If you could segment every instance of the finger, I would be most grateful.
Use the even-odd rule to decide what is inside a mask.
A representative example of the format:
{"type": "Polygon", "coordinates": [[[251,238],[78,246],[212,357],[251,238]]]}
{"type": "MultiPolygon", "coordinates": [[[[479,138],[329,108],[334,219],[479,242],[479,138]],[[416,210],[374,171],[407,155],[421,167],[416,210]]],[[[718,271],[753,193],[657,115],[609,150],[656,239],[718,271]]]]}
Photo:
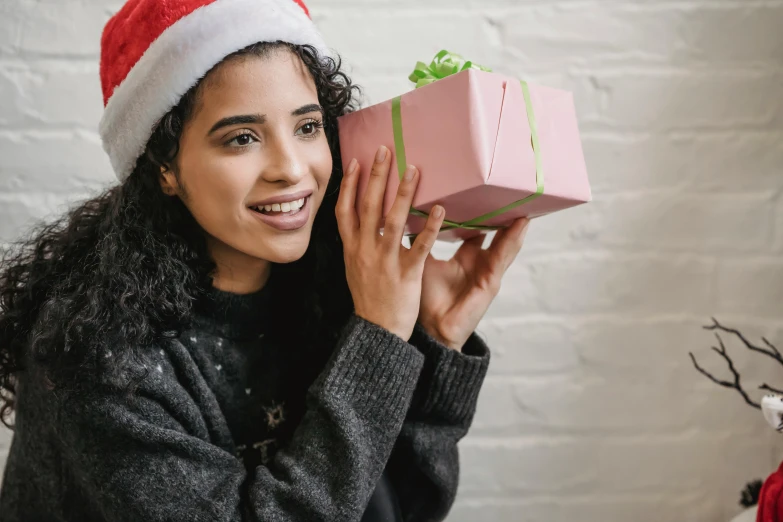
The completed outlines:
{"type": "Polygon", "coordinates": [[[364,194],[359,206],[359,224],[360,232],[363,236],[370,237],[379,237],[379,226],[383,207],[383,203],[388,177],[391,155],[389,151],[385,146],[381,146],[378,150],[372,167],[366,192],[364,194]]]}
{"type": "Polygon", "coordinates": [[[458,248],[457,252],[466,251],[481,250],[486,236],[483,232],[479,234],[463,241],[462,245],[458,248]]]}
{"type": "Polygon", "coordinates": [[[445,209],[439,205],[432,206],[432,208],[423,230],[417,235],[416,239],[412,245],[410,251],[413,263],[423,266],[424,262],[434,245],[445,217],[445,209]]]}
{"type": "Polygon", "coordinates": [[[488,249],[488,254],[492,260],[493,265],[500,268],[499,272],[501,277],[512,263],[521,249],[528,228],[529,218],[523,217],[516,220],[508,227],[497,232],[488,249]]]}
{"type": "Polygon", "coordinates": [[[358,161],[354,158],[350,163],[348,168],[343,176],[335,209],[339,233],[345,243],[351,240],[358,229],[358,218],[355,209],[355,204],[359,166],[358,161]]]}
{"type": "Polygon", "coordinates": [[[390,210],[385,219],[384,230],[384,240],[389,248],[397,248],[402,244],[402,239],[419,178],[416,167],[408,165],[403,179],[400,183],[395,200],[390,210]]]}
{"type": "Polygon", "coordinates": [[[473,259],[482,251],[483,243],[486,238],[486,234],[482,233],[476,236],[464,240],[452,257],[459,259],[473,259]]]}

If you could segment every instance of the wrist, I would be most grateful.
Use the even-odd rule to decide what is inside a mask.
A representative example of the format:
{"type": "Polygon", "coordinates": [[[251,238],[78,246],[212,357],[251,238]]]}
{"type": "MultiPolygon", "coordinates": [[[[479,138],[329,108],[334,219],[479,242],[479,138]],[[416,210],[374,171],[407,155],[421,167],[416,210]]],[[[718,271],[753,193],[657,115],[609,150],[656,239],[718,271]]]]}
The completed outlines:
{"type": "Polygon", "coordinates": [[[373,318],[372,315],[366,314],[355,310],[354,315],[366,321],[374,324],[399,337],[407,342],[410,338],[412,333],[412,328],[406,328],[391,324],[389,322],[373,318]]]}
{"type": "Polygon", "coordinates": [[[455,341],[440,333],[438,329],[430,326],[420,321],[421,328],[432,338],[439,343],[454,351],[461,352],[464,342],[455,341]]]}

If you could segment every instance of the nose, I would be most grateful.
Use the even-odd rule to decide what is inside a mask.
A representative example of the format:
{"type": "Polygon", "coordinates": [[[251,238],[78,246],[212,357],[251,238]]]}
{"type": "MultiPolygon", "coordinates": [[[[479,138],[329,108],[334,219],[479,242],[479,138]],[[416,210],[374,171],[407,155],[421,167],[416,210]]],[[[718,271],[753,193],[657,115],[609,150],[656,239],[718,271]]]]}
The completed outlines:
{"type": "Polygon", "coordinates": [[[295,140],[279,137],[270,137],[267,141],[266,153],[267,157],[262,173],[262,178],[266,181],[272,183],[284,182],[289,185],[295,185],[302,181],[305,176],[307,171],[306,166],[307,164],[301,149],[296,147],[295,140]]]}

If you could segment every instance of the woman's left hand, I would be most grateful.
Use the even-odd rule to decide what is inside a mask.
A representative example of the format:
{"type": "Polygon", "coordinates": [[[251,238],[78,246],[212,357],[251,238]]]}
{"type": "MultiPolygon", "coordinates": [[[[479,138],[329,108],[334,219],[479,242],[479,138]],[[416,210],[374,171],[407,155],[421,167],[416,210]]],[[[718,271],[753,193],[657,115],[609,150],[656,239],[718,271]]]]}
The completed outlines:
{"type": "Polygon", "coordinates": [[[479,235],[464,242],[449,261],[436,260],[430,253],[425,263],[422,284],[421,304],[418,321],[430,336],[452,349],[459,351],[475,329],[499,291],[502,277],[520,251],[529,222],[529,218],[519,218],[508,227],[497,231],[488,249],[481,249],[486,235],[479,235]]]}

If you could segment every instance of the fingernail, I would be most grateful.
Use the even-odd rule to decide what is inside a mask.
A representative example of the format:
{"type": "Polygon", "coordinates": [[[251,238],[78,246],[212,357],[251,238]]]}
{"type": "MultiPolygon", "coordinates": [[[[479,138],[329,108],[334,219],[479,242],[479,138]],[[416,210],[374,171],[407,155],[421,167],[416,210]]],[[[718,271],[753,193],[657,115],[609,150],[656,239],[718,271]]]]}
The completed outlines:
{"type": "Polygon", "coordinates": [[[346,173],[350,175],[351,174],[353,174],[354,170],[355,170],[358,163],[356,159],[357,158],[353,158],[349,164],[346,173]]]}
{"type": "Polygon", "coordinates": [[[432,213],[433,217],[438,218],[440,218],[443,214],[443,207],[436,205],[433,209],[432,213]]]}
{"type": "Polygon", "coordinates": [[[376,155],[376,162],[378,163],[382,163],[385,159],[387,150],[385,146],[381,146],[378,151],[376,155]]]}
{"type": "Polygon", "coordinates": [[[409,165],[406,170],[404,176],[404,180],[407,181],[411,181],[414,177],[416,172],[416,168],[414,166],[410,165],[409,165]]]}

